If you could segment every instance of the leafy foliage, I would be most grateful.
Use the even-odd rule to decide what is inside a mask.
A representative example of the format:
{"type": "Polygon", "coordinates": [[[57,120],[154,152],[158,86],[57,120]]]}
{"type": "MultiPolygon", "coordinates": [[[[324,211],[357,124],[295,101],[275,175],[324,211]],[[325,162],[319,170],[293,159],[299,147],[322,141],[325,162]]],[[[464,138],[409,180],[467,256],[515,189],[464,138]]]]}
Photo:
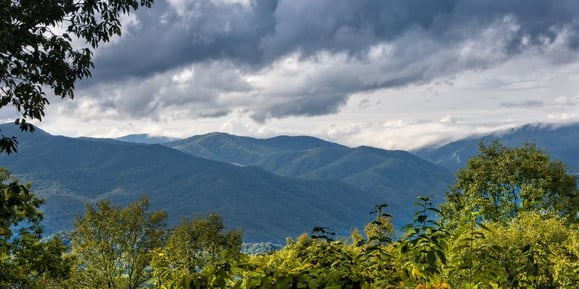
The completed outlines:
{"type": "Polygon", "coordinates": [[[99,201],[95,205],[87,204],[85,215],[78,217],[75,223],[75,229],[69,234],[73,253],[77,261],[73,270],[73,275],[68,284],[70,288],[126,288],[131,289],[140,288],[151,279],[152,274],[148,268],[154,253],[152,252],[163,244],[165,236],[165,225],[166,213],[162,211],[148,212],[149,202],[144,198],[123,208],[113,205],[108,201],[99,201]]]}
{"type": "Polygon", "coordinates": [[[389,206],[385,203],[383,203],[375,206],[375,210],[371,212],[376,214],[375,220],[370,223],[365,227],[364,231],[368,238],[367,244],[377,246],[382,246],[392,242],[395,231],[392,222],[392,216],[384,210],[389,206]]]}
{"type": "MultiPolygon", "coordinates": [[[[468,222],[463,224],[453,232],[450,242],[449,259],[448,275],[451,282],[461,288],[478,288],[483,284],[492,284],[497,286],[496,280],[498,280],[501,272],[494,262],[489,262],[487,254],[487,250],[493,250],[492,245],[487,242],[487,235],[490,231],[487,227],[479,223],[472,222],[468,222]]],[[[501,247],[495,247],[494,250],[504,253],[501,247]]]]}
{"type": "Polygon", "coordinates": [[[241,231],[231,231],[223,232],[224,229],[223,220],[218,214],[213,213],[205,216],[205,218],[195,217],[193,220],[183,219],[179,225],[172,229],[167,241],[162,248],[158,249],[152,261],[152,265],[155,269],[156,281],[160,284],[164,284],[176,278],[176,276],[188,276],[197,272],[210,270],[208,268],[218,268],[221,266],[229,267],[238,262],[241,254],[241,231]]]}
{"type": "Polygon", "coordinates": [[[544,216],[537,212],[523,212],[513,220],[511,224],[492,223],[482,226],[478,226],[471,230],[457,230],[455,234],[448,277],[451,283],[457,288],[573,288],[579,280],[579,260],[576,248],[576,241],[579,236],[579,231],[576,224],[569,224],[565,219],[558,216],[544,216]]]}
{"type": "Polygon", "coordinates": [[[281,244],[269,242],[251,243],[247,243],[243,242],[241,251],[243,254],[254,255],[268,253],[279,250],[279,249],[283,248],[283,245],[281,244]]]}
{"type": "Polygon", "coordinates": [[[479,262],[487,261],[494,265],[494,269],[498,274],[496,279],[502,287],[517,288],[570,288],[578,283],[579,279],[578,274],[568,274],[572,272],[578,272],[579,266],[575,256],[570,259],[566,252],[569,248],[569,242],[579,234],[577,226],[573,225],[569,227],[565,226],[565,220],[555,216],[545,217],[536,212],[525,212],[515,219],[512,224],[506,225],[498,223],[489,224],[492,233],[489,234],[484,256],[480,257],[479,262]],[[562,265],[567,268],[562,273],[558,268],[562,265]]]}
{"type": "MultiPolygon", "coordinates": [[[[267,254],[242,256],[241,261],[231,266],[216,266],[179,278],[173,288],[425,288],[575,288],[579,274],[579,228],[575,222],[570,222],[557,204],[560,193],[547,193],[542,196],[544,204],[538,200],[522,201],[525,205],[518,207],[518,201],[509,203],[506,197],[493,212],[509,212],[509,208],[518,208],[515,214],[508,213],[498,218],[491,218],[485,210],[473,210],[469,212],[457,212],[452,199],[443,205],[441,209],[435,208],[429,197],[419,197],[413,223],[404,228],[404,233],[400,238],[396,238],[392,229],[389,215],[384,212],[386,205],[375,206],[376,219],[367,225],[365,237],[357,230],[353,230],[350,240],[332,240],[325,227],[316,227],[311,237],[305,234],[294,241],[289,239],[287,245],[281,249],[267,254]]],[[[530,172],[532,168],[525,152],[518,152],[522,158],[510,165],[513,172],[530,172]]],[[[549,179],[553,171],[538,171],[533,177],[549,179]]],[[[493,164],[509,160],[510,155],[496,155],[493,164]]],[[[530,162],[542,168],[545,158],[538,156],[538,162],[530,162]]],[[[486,178],[487,182],[513,180],[507,177],[501,179],[486,178]]],[[[472,174],[486,172],[477,168],[470,168],[472,174]]],[[[522,147],[521,151],[529,150],[534,158],[532,147],[522,147]]],[[[501,195],[495,191],[488,191],[489,195],[501,195]]],[[[528,199],[531,192],[521,193],[528,199]]],[[[466,184],[466,180],[459,180],[458,184],[466,184]]],[[[487,189],[504,188],[499,185],[487,189]]],[[[569,180],[565,175],[559,178],[569,180]]],[[[481,177],[480,182],[486,181],[481,177]]]]}
{"type": "Polygon", "coordinates": [[[457,180],[447,195],[447,201],[443,207],[448,218],[459,222],[467,220],[473,216],[470,212],[475,212],[477,221],[486,221],[507,223],[523,211],[538,211],[566,216],[573,220],[579,209],[579,192],[577,188],[576,176],[568,174],[565,165],[559,161],[551,161],[548,155],[544,152],[536,149],[534,144],[527,143],[521,147],[512,149],[504,146],[496,140],[489,145],[481,143],[478,155],[468,160],[467,166],[457,172],[457,180]]]}
{"type": "Polygon", "coordinates": [[[442,273],[444,268],[447,264],[447,259],[446,255],[448,248],[448,240],[449,234],[442,226],[440,222],[431,219],[431,213],[441,214],[439,210],[433,207],[429,197],[419,196],[419,200],[416,204],[421,209],[415,215],[413,224],[409,224],[404,228],[405,236],[398,246],[401,254],[406,257],[403,266],[409,276],[422,283],[437,281],[442,273]]]}
{"type": "MultiPolygon", "coordinates": [[[[41,283],[47,287],[58,285],[70,288],[148,288],[171,289],[212,288],[341,288],[436,289],[459,288],[467,289],[526,288],[575,288],[579,281],[579,226],[566,212],[566,207],[557,203],[560,193],[513,191],[522,195],[521,204],[529,204],[525,198],[531,198],[531,205],[519,205],[506,197],[489,212],[481,209],[457,213],[455,200],[449,195],[449,201],[439,208],[435,207],[429,197],[418,197],[414,219],[398,237],[392,226],[392,216],[386,212],[387,204],[376,205],[372,213],[376,217],[365,227],[364,234],[355,229],[349,238],[337,238],[325,227],[315,227],[311,235],[303,234],[295,240],[289,239],[283,248],[263,254],[249,255],[241,253],[241,231],[225,231],[222,218],[216,214],[208,214],[203,218],[183,219],[179,225],[169,230],[163,225],[166,215],[162,212],[148,212],[148,203],[145,198],[122,209],[105,200],[86,207],[86,215],[77,219],[75,230],[70,234],[72,251],[68,258],[75,258],[74,269],[69,277],[66,271],[51,270],[53,275],[35,275],[24,280],[32,280],[33,287],[41,283]],[[509,212],[509,208],[518,208],[514,214],[507,213],[495,219],[493,212],[509,212]],[[532,199],[533,194],[542,196],[542,201],[532,199]]],[[[538,157],[530,147],[523,147],[516,162],[503,164],[521,177],[533,169],[526,161],[536,158],[540,161],[531,163],[539,167],[552,164],[540,152],[538,157]]],[[[484,166],[467,168],[472,175],[480,177],[478,173],[491,178],[471,179],[479,182],[509,181],[513,178],[498,176],[484,166]]],[[[533,175],[532,182],[543,183],[536,178],[553,179],[554,171],[546,170],[533,175]]],[[[497,166],[512,156],[500,154],[485,160],[497,166]]],[[[30,258],[37,251],[14,246],[16,254],[30,258]]],[[[489,190],[499,188],[504,193],[509,184],[484,187],[489,190]]],[[[489,191],[481,196],[502,195],[495,191],[489,191]]],[[[63,247],[47,246],[61,253],[63,247]]],[[[458,184],[468,185],[462,178],[453,189],[458,188],[458,184]]],[[[25,264],[21,258],[13,264],[25,264]]],[[[521,182],[525,190],[529,188],[526,182],[521,182]]],[[[53,264],[47,260],[39,264],[53,264]]],[[[569,179],[564,175],[558,179],[569,179]]]]}
{"type": "MultiPolygon", "coordinates": [[[[54,95],[64,98],[74,98],[75,81],[92,76],[90,70],[93,66],[91,59],[94,50],[102,43],[110,41],[113,36],[122,34],[119,16],[135,10],[141,6],[150,7],[154,0],[98,0],[84,1],[62,0],[24,0],[18,1],[0,0],[0,108],[11,105],[21,116],[14,121],[24,131],[30,131],[35,128],[26,120],[43,120],[45,106],[49,104],[45,91],[48,87],[54,95]],[[72,42],[77,39],[84,41],[87,47],[75,47],[72,42]]],[[[12,153],[16,150],[16,140],[8,136],[0,136],[0,152],[12,153]]]]}
{"type": "Polygon", "coordinates": [[[58,237],[42,240],[42,228],[41,223],[42,215],[37,209],[43,201],[36,197],[30,190],[30,184],[21,185],[16,178],[11,177],[8,171],[0,166],[0,288],[45,288],[57,283],[68,276],[70,267],[70,259],[62,257],[66,248],[58,237]]]}

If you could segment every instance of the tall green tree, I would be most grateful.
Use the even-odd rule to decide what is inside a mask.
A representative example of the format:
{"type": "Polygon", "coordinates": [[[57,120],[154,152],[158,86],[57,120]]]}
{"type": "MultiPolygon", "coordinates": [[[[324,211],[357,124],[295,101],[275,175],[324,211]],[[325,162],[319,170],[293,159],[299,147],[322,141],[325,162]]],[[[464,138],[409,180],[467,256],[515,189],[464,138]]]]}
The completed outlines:
{"type": "Polygon", "coordinates": [[[225,231],[223,221],[220,215],[216,213],[211,213],[202,218],[198,216],[192,219],[182,219],[178,226],[172,229],[165,245],[162,249],[157,252],[154,259],[154,265],[158,281],[162,283],[176,278],[176,276],[187,276],[193,273],[200,271],[208,266],[213,266],[225,264],[229,266],[235,264],[239,259],[241,254],[242,236],[241,231],[225,231]]]}
{"type": "MultiPolygon", "coordinates": [[[[154,0],[19,0],[0,0],[0,108],[11,106],[21,115],[15,121],[23,131],[29,131],[34,129],[26,120],[40,120],[45,116],[44,109],[49,102],[46,96],[46,90],[61,98],[73,98],[76,81],[91,76],[92,60],[93,51],[102,43],[110,41],[113,36],[121,34],[120,15],[128,13],[142,6],[150,7],[154,0]],[[75,47],[72,43],[75,38],[85,42],[85,47],[75,47]]],[[[15,152],[17,143],[14,137],[0,135],[0,152],[15,152]]]]}
{"type": "Polygon", "coordinates": [[[67,278],[70,271],[70,259],[63,257],[66,248],[59,238],[42,239],[43,230],[41,225],[42,215],[38,208],[44,202],[35,196],[30,190],[30,184],[21,185],[16,178],[10,176],[9,172],[4,168],[0,166],[0,288],[48,288],[51,284],[55,284],[59,281],[67,278]]]}
{"type": "Polygon", "coordinates": [[[93,205],[87,203],[85,215],[77,218],[75,222],[75,227],[70,234],[70,239],[73,253],[77,260],[68,284],[70,288],[85,288],[130,289],[143,288],[151,278],[152,274],[148,269],[155,250],[163,245],[165,237],[165,222],[167,215],[162,211],[148,212],[149,204],[147,199],[143,198],[122,208],[112,204],[108,201],[100,201],[93,205]]]}
{"type": "Polygon", "coordinates": [[[457,222],[471,221],[486,222],[508,222],[523,211],[532,211],[569,217],[570,220],[576,220],[576,215],[579,210],[579,194],[576,181],[577,177],[568,173],[566,166],[560,161],[550,159],[547,153],[536,148],[535,144],[527,143],[520,147],[512,148],[507,147],[495,140],[487,145],[481,142],[478,154],[468,160],[466,167],[458,171],[456,175],[457,181],[451,188],[446,197],[446,202],[442,207],[445,215],[449,220],[457,222]]]}

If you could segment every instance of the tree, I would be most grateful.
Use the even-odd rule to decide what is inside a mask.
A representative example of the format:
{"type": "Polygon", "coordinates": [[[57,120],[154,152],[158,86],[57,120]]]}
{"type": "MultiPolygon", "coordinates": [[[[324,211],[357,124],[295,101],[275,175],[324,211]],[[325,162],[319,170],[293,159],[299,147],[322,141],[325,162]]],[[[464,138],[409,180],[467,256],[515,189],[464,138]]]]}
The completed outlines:
{"type": "MultiPolygon", "coordinates": [[[[8,0],[0,0],[0,108],[11,106],[21,115],[14,121],[24,131],[33,131],[34,127],[26,120],[43,120],[45,106],[49,103],[44,89],[48,88],[56,96],[64,98],[74,98],[75,81],[92,76],[90,70],[93,66],[91,59],[94,50],[102,43],[110,41],[111,37],[122,34],[119,16],[137,9],[141,6],[150,7],[154,0],[22,0],[18,1],[8,0]],[[86,43],[87,47],[78,48],[73,46],[72,42],[75,37],[86,43]]],[[[17,149],[17,140],[13,137],[0,135],[0,152],[11,153],[17,149]]]]}
{"type": "Polygon", "coordinates": [[[30,184],[21,185],[16,178],[11,177],[8,171],[0,166],[0,288],[48,288],[50,283],[67,278],[70,268],[70,259],[62,257],[66,249],[59,238],[42,239],[43,230],[41,225],[42,215],[38,210],[43,201],[35,196],[30,190],[30,184]]]}
{"type": "Polygon", "coordinates": [[[509,148],[495,141],[487,145],[481,142],[478,154],[468,160],[466,167],[458,171],[456,183],[451,187],[442,208],[446,217],[451,221],[462,222],[469,220],[475,222],[507,222],[511,220],[523,211],[532,211],[569,217],[570,220],[576,220],[575,216],[579,210],[579,193],[577,189],[576,176],[568,174],[566,167],[561,161],[552,161],[544,151],[538,150],[534,144],[527,143],[517,148],[509,148]]]}
{"type": "Polygon", "coordinates": [[[196,217],[193,219],[182,219],[179,225],[172,229],[165,246],[155,255],[154,266],[158,277],[158,281],[162,283],[178,277],[187,276],[196,272],[206,269],[207,266],[216,266],[224,264],[228,266],[235,264],[239,260],[242,241],[241,231],[228,231],[224,232],[224,225],[220,214],[212,213],[205,216],[205,218],[196,217]]]}
{"type": "Polygon", "coordinates": [[[483,227],[475,228],[473,232],[462,231],[452,243],[453,251],[451,258],[452,265],[449,269],[448,276],[453,288],[575,288],[579,281],[579,229],[576,224],[568,224],[563,217],[555,216],[545,216],[537,212],[521,212],[510,224],[496,223],[490,223],[483,227]]]}
{"type": "Polygon", "coordinates": [[[166,213],[162,211],[148,212],[149,202],[144,198],[123,208],[113,205],[108,201],[99,201],[94,205],[86,204],[86,214],[77,218],[75,222],[75,227],[70,234],[72,252],[77,259],[73,272],[73,276],[69,282],[70,288],[106,288],[110,289],[123,288],[131,289],[142,288],[151,277],[151,272],[147,269],[156,249],[162,246],[164,242],[166,213]]]}

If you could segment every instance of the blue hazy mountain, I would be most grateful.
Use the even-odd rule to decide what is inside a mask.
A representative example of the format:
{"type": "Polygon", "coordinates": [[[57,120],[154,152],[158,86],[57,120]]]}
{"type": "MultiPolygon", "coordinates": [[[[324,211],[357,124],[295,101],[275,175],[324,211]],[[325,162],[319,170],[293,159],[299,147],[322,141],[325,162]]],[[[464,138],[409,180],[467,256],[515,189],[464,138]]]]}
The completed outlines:
{"type": "Polygon", "coordinates": [[[526,142],[532,142],[536,144],[538,148],[545,150],[553,159],[562,160],[575,174],[579,173],[579,123],[563,125],[539,124],[527,125],[486,135],[467,138],[441,146],[431,146],[415,151],[416,154],[424,159],[443,166],[452,171],[464,167],[468,158],[476,154],[481,141],[487,143],[496,139],[500,140],[503,144],[510,146],[519,146],[526,142]]]}
{"type": "Polygon", "coordinates": [[[43,208],[46,214],[45,225],[49,232],[70,229],[74,216],[83,212],[85,202],[106,198],[121,204],[136,200],[139,196],[148,195],[153,209],[166,209],[173,224],[183,217],[208,212],[219,212],[229,228],[242,228],[245,241],[282,241],[286,237],[308,232],[315,226],[327,226],[341,234],[347,234],[352,227],[360,227],[372,219],[368,213],[379,200],[370,194],[342,182],[327,180],[308,180],[279,176],[257,167],[245,167],[196,157],[165,146],[138,144],[107,139],[73,138],[49,135],[38,128],[34,134],[17,132],[11,124],[0,126],[4,135],[17,135],[19,143],[18,154],[0,155],[0,165],[5,166],[22,180],[31,181],[34,190],[47,201],[43,208]]]}
{"type": "Polygon", "coordinates": [[[45,224],[49,231],[69,230],[74,216],[83,212],[83,202],[106,198],[122,204],[148,194],[153,208],[166,210],[174,223],[181,217],[213,211],[222,213],[228,228],[242,228],[247,241],[276,241],[308,231],[315,226],[327,226],[341,234],[346,234],[350,228],[362,226],[372,218],[369,214],[375,204],[386,202],[397,226],[408,223],[415,209],[412,205],[417,195],[433,195],[439,200],[453,180],[452,174],[477,152],[480,140],[489,141],[498,138],[505,144],[513,146],[532,140],[555,159],[563,160],[574,172],[579,172],[579,124],[561,126],[547,125],[530,125],[489,135],[469,138],[441,146],[431,146],[411,153],[364,147],[352,148],[307,136],[282,136],[266,139],[243,137],[220,133],[212,133],[157,145],[143,144],[139,137],[123,141],[107,139],[73,138],[51,135],[38,128],[34,134],[22,133],[12,124],[0,125],[0,135],[19,136],[19,153],[7,156],[0,154],[0,166],[6,166],[23,180],[32,181],[34,190],[47,200],[43,208],[46,213],[45,224]]]}
{"type": "Polygon", "coordinates": [[[453,181],[453,174],[443,167],[435,165],[407,152],[397,150],[393,151],[367,147],[352,148],[307,136],[281,136],[265,139],[243,137],[222,133],[211,133],[163,144],[170,147],[195,156],[245,166],[256,166],[281,176],[310,180],[330,180],[344,182],[369,194],[374,198],[389,204],[388,210],[394,217],[394,222],[399,226],[411,221],[414,209],[412,205],[418,195],[434,196],[438,201],[442,200],[442,195],[453,181]]]}

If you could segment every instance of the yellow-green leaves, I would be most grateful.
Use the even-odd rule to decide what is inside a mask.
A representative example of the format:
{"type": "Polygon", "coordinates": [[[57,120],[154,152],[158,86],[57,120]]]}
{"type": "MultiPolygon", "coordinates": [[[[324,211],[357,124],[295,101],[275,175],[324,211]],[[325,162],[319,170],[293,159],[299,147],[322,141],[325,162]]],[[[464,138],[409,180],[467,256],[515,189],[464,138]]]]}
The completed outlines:
{"type": "Polygon", "coordinates": [[[73,253],[77,261],[69,284],[71,288],[127,288],[132,289],[141,288],[151,279],[152,275],[149,265],[158,248],[162,245],[165,235],[165,225],[166,213],[161,211],[148,212],[148,199],[142,199],[123,208],[113,205],[107,201],[100,201],[95,204],[86,204],[86,215],[78,217],[75,223],[75,229],[70,233],[70,237],[73,253]]]}
{"type": "MultiPolygon", "coordinates": [[[[226,268],[229,268],[237,263],[241,255],[241,231],[224,231],[224,226],[222,218],[217,214],[213,213],[205,216],[205,218],[196,217],[193,219],[184,219],[174,228],[170,231],[167,242],[161,247],[153,258],[152,263],[156,282],[160,284],[166,283],[176,278],[180,278],[184,276],[192,276],[196,274],[203,273],[197,277],[204,279],[210,269],[223,275],[227,272],[226,268]]],[[[214,280],[216,283],[221,281],[214,280]]],[[[210,279],[208,282],[213,283],[210,279]]]]}
{"type": "Polygon", "coordinates": [[[495,141],[488,145],[481,143],[478,155],[468,160],[467,166],[457,172],[457,180],[447,195],[447,201],[443,207],[448,222],[461,222],[470,218],[472,212],[476,212],[476,221],[490,221],[507,223],[523,211],[532,211],[550,214],[573,216],[579,211],[579,193],[576,186],[576,176],[568,174],[565,165],[558,161],[551,161],[546,153],[537,149],[534,144],[526,144],[518,148],[509,148],[495,141]]]}

